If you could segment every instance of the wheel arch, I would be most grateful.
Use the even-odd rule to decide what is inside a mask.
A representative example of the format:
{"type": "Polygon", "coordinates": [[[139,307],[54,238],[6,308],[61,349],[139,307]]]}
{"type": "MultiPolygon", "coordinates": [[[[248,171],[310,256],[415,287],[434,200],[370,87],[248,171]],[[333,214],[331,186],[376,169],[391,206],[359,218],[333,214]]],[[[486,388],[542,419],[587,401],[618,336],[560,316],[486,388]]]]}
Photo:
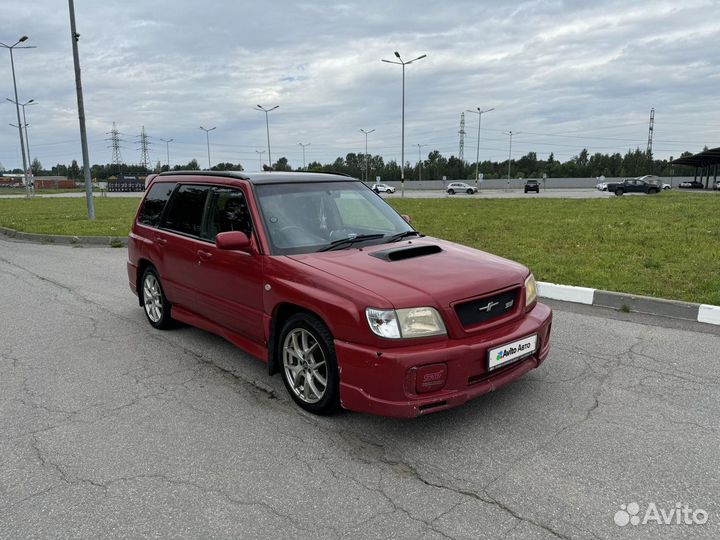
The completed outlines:
{"type": "Polygon", "coordinates": [[[138,260],[136,280],[136,289],[138,292],[138,301],[140,306],[143,307],[142,290],[142,279],[143,275],[147,268],[152,267],[157,270],[155,266],[147,259],[142,258],[138,260]]]}

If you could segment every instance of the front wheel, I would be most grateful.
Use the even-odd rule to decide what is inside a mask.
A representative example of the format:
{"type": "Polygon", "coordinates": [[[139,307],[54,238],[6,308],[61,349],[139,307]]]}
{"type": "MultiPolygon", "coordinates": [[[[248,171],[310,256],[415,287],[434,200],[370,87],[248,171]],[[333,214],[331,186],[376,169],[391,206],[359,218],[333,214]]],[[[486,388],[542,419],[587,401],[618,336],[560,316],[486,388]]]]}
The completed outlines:
{"type": "Polygon", "coordinates": [[[623,189],[619,188],[620,189],[615,190],[615,195],[618,196],[622,196],[624,192],[623,189]]]}
{"type": "Polygon", "coordinates": [[[171,315],[171,305],[165,296],[158,274],[154,267],[148,267],[144,272],[142,277],[140,294],[146,317],[151,325],[158,329],[166,329],[171,327],[172,322],[171,315]]]}
{"type": "Polygon", "coordinates": [[[467,188],[466,193],[470,195],[474,194],[474,190],[470,189],[468,189],[467,188]]]}
{"type": "Polygon", "coordinates": [[[314,414],[329,414],[339,409],[339,373],[332,335],[323,322],[310,314],[300,313],[290,317],[285,324],[280,335],[280,358],[282,378],[288,392],[293,400],[302,408],[314,414]]]}

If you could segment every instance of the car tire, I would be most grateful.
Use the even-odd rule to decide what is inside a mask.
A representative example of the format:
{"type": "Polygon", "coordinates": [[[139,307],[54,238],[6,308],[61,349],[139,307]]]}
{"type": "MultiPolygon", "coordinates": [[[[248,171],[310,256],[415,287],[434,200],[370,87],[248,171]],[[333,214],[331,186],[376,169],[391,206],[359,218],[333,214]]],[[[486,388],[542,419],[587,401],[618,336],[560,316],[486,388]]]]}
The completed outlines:
{"type": "Polygon", "coordinates": [[[448,194],[453,195],[455,194],[455,191],[452,189],[448,189],[447,192],[448,194]]]}
{"type": "Polygon", "coordinates": [[[154,328],[164,330],[172,326],[171,310],[172,306],[165,296],[164,292],[158,272],[154,267],[150,266],[143,273],[139,292],[144,312],[148,321],[154,328]]]}
{"type": "Polygon", "coordinates": [[[466,193],[470,195],[474,194],[474,190],[470,189],[468,189],[467,188],[466,193]]]}
{"type": "Polygon", "coordinates": [[[292,316],[286,321],[280,334],[278,345],[277,360],[286,389],[293,400],[298,406],[311,413],[321,415],[331,414],[340,408],[339,391],[339,375],[333,337],[326,325],[314,315],[299,313],[292,316]]]}
{"type": "Polygon", "coordinates": [[[622,188],[619,188],[615,190],[615,195],[618,196],[622,196],[624,192],[622,188]]]}

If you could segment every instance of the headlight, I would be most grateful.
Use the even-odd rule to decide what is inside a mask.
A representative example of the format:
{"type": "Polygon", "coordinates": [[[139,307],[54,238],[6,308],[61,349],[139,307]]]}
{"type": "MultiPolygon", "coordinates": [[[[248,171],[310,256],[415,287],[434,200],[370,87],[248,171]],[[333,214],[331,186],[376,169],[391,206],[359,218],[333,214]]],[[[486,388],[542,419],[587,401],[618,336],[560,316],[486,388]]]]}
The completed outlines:
{"type": "Polygon", "coordinates": [[[366,308],[366,316],[371,330],[378,336],[391,339],[424,337],[446,334],[446,329],[439,313],[433,307],[420,307],[395,310],[382,310],[371,308],[366,308]]]}
{"type": "Polygon", "coordinates": [[[526,309],[532,307],[536,303],[537,299],[537,285],[534,277],[532,273],[525,279],[525,303],[526,309]]]}

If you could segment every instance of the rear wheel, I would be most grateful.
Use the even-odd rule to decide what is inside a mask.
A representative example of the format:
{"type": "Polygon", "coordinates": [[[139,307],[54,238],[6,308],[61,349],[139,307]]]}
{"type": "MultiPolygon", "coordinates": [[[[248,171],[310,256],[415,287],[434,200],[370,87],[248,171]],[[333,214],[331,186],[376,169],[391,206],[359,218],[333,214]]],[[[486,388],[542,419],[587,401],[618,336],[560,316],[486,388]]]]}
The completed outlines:
{"type": "Polygon", "coordinates": [[[447,190],[448,194],[452,195],[456,194],[455,193],[454,189],[449,189],[447,190]]]}
{"type": "Polygon", "coordinates": [[[162,287],[159,276],[155,268],[151,266],[145,270],[142,277],[140,294],[146,317],[151,325],[158,329],[166,329],[171,326],[172,320],[170,315],[171,309],[171,305],[165,296],[162,287]]]}
{"type": "Polygon", "coordinates": [[[300,313],[290,317],[284,326],[280,336],[280,359],[283,381],[290,396],[300,407],[314,414],[329,414],[339,409],[339,374],[332,336],[325,324],[317,318],[308,314],[300,313]]]}
{"type": "Polygon", "coordinates": [[[619,188],[615,190],[615,195],[618,196],[622,196],[624,192],[625,191],[621,188],[619,188]]]}

